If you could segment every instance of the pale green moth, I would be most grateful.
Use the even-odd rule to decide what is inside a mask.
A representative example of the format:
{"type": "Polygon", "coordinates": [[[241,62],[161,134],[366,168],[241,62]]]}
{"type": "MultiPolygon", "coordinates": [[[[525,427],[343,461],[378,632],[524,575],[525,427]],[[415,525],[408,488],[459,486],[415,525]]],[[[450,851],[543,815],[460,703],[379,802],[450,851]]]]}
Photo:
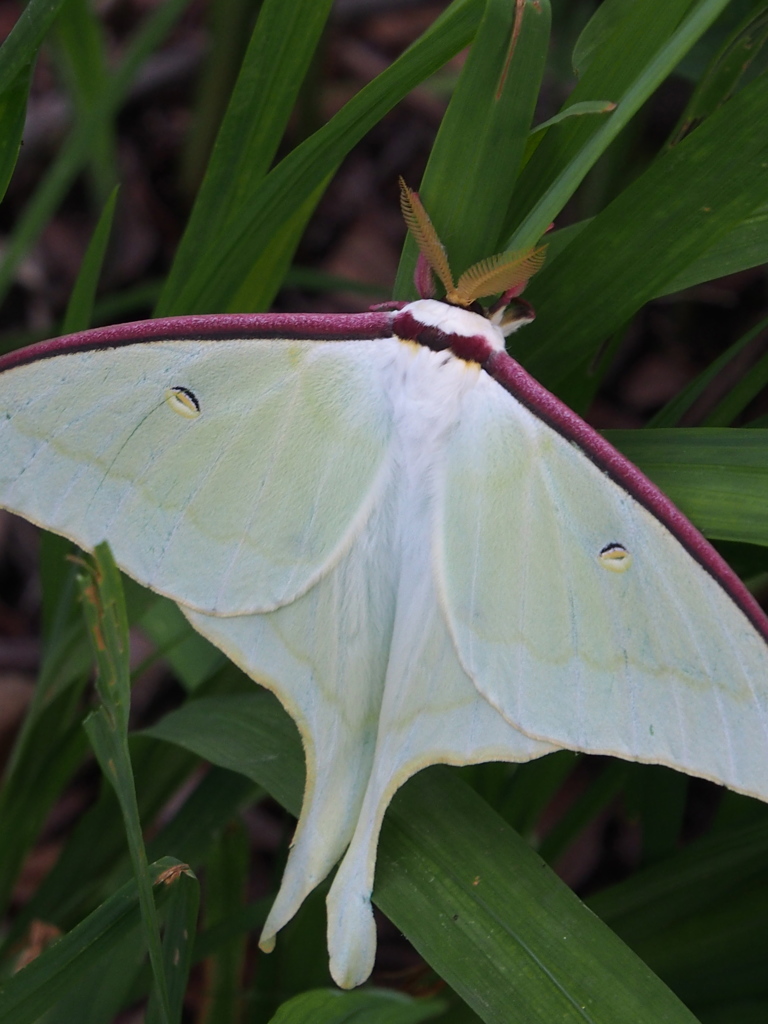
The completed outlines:
{"type": "Polygon", "coordinates": [[[377,837],[391,795],[412,774],[430,763],[524,762],[562,747],[669,765],[768,800],[768,622],[751,595],[697,531],[640,472],[523,371],[504,351],[504,335],[532,315],[520,300],[482,311],[478,296],[516,291],[540,263],[540,254],[506,255],[478,264],[454,285],[443,250],[415,195],[405,191],[406,218],[446,289],[448,303],[426,298],[389,311],[347,316],[243,315],[188,317],[105,328],[44,343],[0,359],[0,504],[88,549],[107,538],[119,565],[141,583],[176,600],[189,621],[257,681],[275,692],[299,726],[306,752],[307,780],[302,811],[281,887],[260,939],[265,950],[314,887],[342,860],[328,898],[328,940],[333,977],[345,988],[362,983],[372,970],[376,936],[370,905],[377,837]]]}

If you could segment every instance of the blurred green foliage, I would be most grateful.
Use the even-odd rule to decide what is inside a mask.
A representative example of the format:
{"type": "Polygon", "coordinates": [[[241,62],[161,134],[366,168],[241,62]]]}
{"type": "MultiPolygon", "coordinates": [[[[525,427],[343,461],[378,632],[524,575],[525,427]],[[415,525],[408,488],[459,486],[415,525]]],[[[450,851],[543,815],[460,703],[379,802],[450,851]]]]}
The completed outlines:
{"type": "MultiPolygon", "coordinates": [[[[311,901],[281,938],[271,963],[249,975],[246,934],[262,923],[269,900],[247,901],[247,846],[239,814],[267,792],[296,814],[302,794],[303,760],[297,732],[283,710],[193,633],[175,607],[127,582],[127,616],[154,639],[187,691],[183,704],[142,734],[127,734],[128,691],[122,621],[115,626],[112,671],[123,689],[116,705],[105,691],[86,729],[109,782],[68,838],[58,861],[31,899],[7,918],[0,950],[0,1021],[105,1024],[150,993],[147,1020],[180,1021],[188,971],[202,963],[208,991],[199,1020],[207,1024],[344,1020],[624,1024],[761,1022],[768,1019],[768,810],[754,801],[728,793],[708,834],[683,847],[680,834],[689,783],[671,771],[618,763],[596,770],[540,851],[555,861],[620,794],[639,825],[640,867],[629,879],[607,886],[584,906],[534,851],[541,813],[578,765],[573,754],[556,754],[520,768],[503,765],[423,771],[396,796],[383,829],[374,899],[432,968],[417,999],[371,989],[345,995],[328,989],[322,912],[311,901]],[[20,941],[37,919],[66,933],[26,968],[12,976],[20,941]],[[191,869],[202,871],[204,910],[194,931],[199,885],[191,869]],[[158,824],[158,813],[174,797],[175,813],[158,824]],[[154,828],[146,853],[141,828],[154,828]],[[201,778],[201,758],[216,766],[201,778]],[[155,984],[143,951],[149,945],[155,984]]],[[[267,309],[281,286],[315,205],[348,152],[404,97],[469,43],[473,46],[454,87],[420,189],[457,273],[479,257],[536,241],[575,196],[576,222],[552,235],[548,263],[529,288],[539,319],[515,341],[516,356],[562,397],[583,410],[595,394],[610,360],[595,358],[649,300],[768,259],[768,73],[761,62],[768,4],[754,0],[613,0],[493,0],[453,0],[416,43],[288,153],[280,148],[332,10],[329,0],[264,0],[258,12],[243,0],[217,0],[204,95],[189,130],[184,186],[198,190],[168,275],[138,285],[143,300],[156,296],[158,314],[267,309]],[[692,83],[690,99],[669,138],[639,160],[630,140],[660,84],[677,73],[692,83]],[[574,80],[562,112],[531,135],[541,86],[574,80]]],[[[67,314],[66,329],[87,327],[97,306],[119,317],[121,296],[95,296],[115,204],[117,118],[140,69],[185,12],[186,0],[157,3],[115,62],[96,8],[86,0],[30,0],[0,52],[0,193],[16,165],[36,51],[49,46],[74,113],[59,151],[16,221],[0,266],[0,296],[72,186],[86,174],[101,212],[67,314]]],[[[676,426],[702,389],[739,355],[747,336],[657,415],[651,431],[620,431],[613,437],[723,549],[746,580],[763,580],[768,532],[768,430],[744,414],[768,375],[764,360],[735,376],[705,429],[676,426]]],[[[91,659],[71,568],[61,570],[66,544],[51,537],[43,543],[44,649],[41,678],[0,789],[0,897],[7,912],[19,872],[54,804],[89,756],[81,721],[91,659]]],[[[415,253],[405,244],[395,297],[410,298],[415,253]]],[[[99,571],[119,608],[119,585],[103,564],[99,571]]]]}

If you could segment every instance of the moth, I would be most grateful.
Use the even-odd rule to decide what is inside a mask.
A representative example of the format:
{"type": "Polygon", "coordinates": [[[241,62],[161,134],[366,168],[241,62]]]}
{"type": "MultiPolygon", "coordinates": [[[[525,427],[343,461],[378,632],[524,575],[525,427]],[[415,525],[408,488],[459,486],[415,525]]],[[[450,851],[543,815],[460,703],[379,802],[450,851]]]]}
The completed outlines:
{"type": "Polygon", "coordinates": [[[265,951],[308,894],[342,858],[328,897],[328,940],[332,975],[343,988],[363,983],[373,967],[375,932],[370,903],[379,828],[393,792],[416,771],[432,763],[525,762],[561,748],[663,764],[768,800],[768,621],[751,594],[703,537],[643,474],[522,369],[505,351],[505,335],[533,316],[517,293],[544,258],[541,250],[482,261],[454,282],[445,252],[415,193],[403,190],[403,211],[422,252],[422,289],[428,264],[445,287],[446,299],[423,298],[396,308],[355,315],[230,315],[185,317],[102,328],[39,344],[0,359],[0,505],[89,549],[106,538],[121,568],[141,583],[175,600],[192,625],[259,683],[274,691],[300,729],[308,767],[303,807],[280,889],[260,939],[265,951]],[[500,293],[502,297],[486,310],[477,300],[500,293]]]}

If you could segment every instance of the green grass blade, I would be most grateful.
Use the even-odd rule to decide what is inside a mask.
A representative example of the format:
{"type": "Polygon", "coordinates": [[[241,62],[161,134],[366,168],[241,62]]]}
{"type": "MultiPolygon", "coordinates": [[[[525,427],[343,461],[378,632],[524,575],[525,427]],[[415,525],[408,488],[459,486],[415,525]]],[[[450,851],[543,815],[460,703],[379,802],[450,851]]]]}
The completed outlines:
{"type": "Polygon", "coordinates": [[[764,355],[750,370],[748,374],[738,381],[727,395],[719,402],[717,406],[704,420],[703,425],[709,427],[722,427],[730,425],[736,417],[740,415],[753,399],[761,392],[768,382],[768,355],[764,355]]]}
{"type": "Polygon", "coordinates": [[[766,317],[731,346],[706,369],[685,387],[683,391],[666,404],[647,424],[647,428],[668,427],[675,426],[696,400],[732,361],[761,333],[768,327],[768,317],[766,317]]]}
{"type": "Polygon", "coordinates": [[[106,43],[100,21],[89,0],[68,0],[56,21],[54,36],[61,74],[73,99],[77,121],[90,122],[88,146],[88,161],[97,204],[104,205],[117,179],[117,163],[114,126],[111,117],[91,118],[92,111],[100,107],[110,85],[107,69],[106,43]]]}
{"type": "Polygon", "coordinates": [[[493,806],[513,828],[529,840],[533,837],[537,823],[542,813],[572,772],[581,756],[570,751],[557,751],[536,760],[516,766],[511,781],[505,788],[504,798],[493,806]]]}
{"type": "Polygon", "coordinates": [[[227,0],[209,6],[206,12],[206,28],[210,39],[204,65],[197,80],[195,101],[181,156],[179,175],[182,191],[192,197],[201,185],[212,150],[242,65],[258,12],[249,0],[227,0]]]}
{"type": "MultiPolygon", "coordinates": [[[[79,693],[89,672],[91,663],[89,647],[77,601],[77,591],[74,566],[64,561],[71,548],[69,541],[45,534],[41,541],[41,578],[44,585],[43,604],[43,656],[33,696],[4,773],[4,785],[10,787],[19,771],[19,764],[33,746],[32,757],[54,741],[67,720],[62,718],[52,723],[54,735],[32,738],[39,717],[52,701],[74,687],[79,693]]],[[[24,774],[29,776],[31,766],[27,764],[24,774]]]]}
{"type": "Polygon", "coordinates": [[[3,829],[3,840],[0,844],[0,905],[4,907],[22,863],[59,794],[77,768],[86,749],[79,725],[81,716],[80,703],[90,668],[90,654],[80,611],[77,605],[73,566],[61,573],[62,555],[70,549],[68,542],[48,536],[43,538],[40,549],[45,596],[43,604],[44,642],[42,660],[31,702],[5,768],[0,797],[0,819],[3,829]]]}
{"type": "Polygon", "coordinates": [[[200,253],[215,251],[218,238],[230,231],[258,197],[258,190],[271,165],[330,11],[331,0],[296,0],[288,5],[282,0],[266,0],[262,7],[247,51],[198,196],[172,266],[161,302],[161,308],[172,307],[184,283],[200,263],[200,253]]]}
{"type": "MultiPolygon", "coordinates": [[[[163,973],[168,985],[169,1019],[173,1022],[180,1022],[182,1018],[183,1002],[193,958],[200,893],[198,880],[186,866],[177,866],[164,877],[162,884],[169,887],[170,895],[165,908],[163,936],[163,973]]],[[[159,1003],[157,986],[152,992],[145,1019],[146,1024],[162,1024],[167,1015],[159,1003]]]]}
{"type": "Polygon", "coordinates": [[[615,929],[622,938],[689,998],[702,1020],[706,1019],[703,1010],[708,1004],[733,1002],[746,997],[766,994],[764,963],[768,945],[766,852],[768,848],[768,828],[763,807],[754,801],[747,801],[762,813],[758,823],[717,832],[690,845],[588,900],[588,905],[615,929]]]}
{"type": "Polygon", "coordinates": [[[123,1008],[130,1004],[132,988],[140,971],[145,952],[141,927],[136,924],[113,948],[110,956],[96,958],[96,962],[89,968],[84,968],[77,978],[77,982],[67,993],[45,1016],[45,1024],[112,1024],[123,1008]]]}
{"type": "MultiPolygon", "coordinates": [[[[281,940],[271,955],[262,959],[259,965],[258,988],[254,1001],[254,1023],[270,1018],[287,1000],[308,990],[332,987],[333,983],[330,976],[326,936],[327,930],[326,900],[331,881],[326,879],[309,894],[295,916],[281,932],[281,940]]],[[[279,874],[274,880],[277,884],[279,874]]]]}
{"type": "Polygon", "coordinates": [[[644,471],[678,506],[707,537],[718,539],[768,545],[768,524],[765,513],[768,502],[768,430],[752,429],[675,429],[606,431],[604,436],[644,471]]]}
{"type": "Polygon", "coordinates": [[[589,115],[610,113],[615,109],[615,105],[612,101],[602,100],[587,100],[572,104],[562,110],[557,114],[532,128],[528,136],[534,136],[571,117],[589,115]]]}
{"type": "MultiPolygon", "coordinates": [[[[443,120],[418,192],[448,253],[454,280],[473,263],[501,250],[503,222],[524,153],[544,66],[549,39],[550,17],[549,1],[523,0],[513,4],[506,0],[489,1],[443,120]]],[[[398,298],[417,298],[412,280],[417,254],[416,242],[407,237],[393,294],[398,298]]]]}
{"type": "MultiPolygon", "coordinates": [[[[237,915],[245,900],[247,888],[250,850],[247,836],[241,822],[232,821],[212,848],[206,864],[206,891],[204,927],[211,929],[237,915]]],[[[201,1024],[230,1024],[242,1017],[242,983],[247,942],[244,934],[235,934],[228,942],[222,943],[209,960],[206,973],[207,993],[206,1009],[201,1024]]]]}
{"type": "Polygon", "coordinates": [[[569,98],[569,103],[589,99],[607,98],[618,105],[606,120],[573,119],[549,133],[528,165],[515,198],[511,223],[521,217],[505,248],[526,248],[535,244],[560,212],[599,157],[727,5],[728,0],[700,0],[670,35],[665,25],[675,22],[688,3],[664,1],[632,5],[622,25],[624,32],[620,49],[615,34],[610,35],[603,62],[599,63],[597,54],[583,80],[569,98]],[[566,139],[556,138],[556,132],[570,132],[566,139]]]}
{"type": "Polygon", "coordinates": [[[253,267],[299,204],[303,204],[334,171],[351,147],[412,89],[440,67],[472,39],[481,7],[481,0],[455,0],[428,31],[388,68],[354,97],[321,129],[286,156],[264,179],[257,198],[217,248],[196,262],[189,276],[174,293],[161,297],[156,315],[218,311],[231,308],[232,299],[253,267]]]}
{"type": "Polygon", "coordinates": [[[33,196],[17,220],[0,267],[0,303],[4,300],[11,285],[17,267],[49,221],[87,159],[89,132],[84,126],[75,129],[65,142],[53,162],[44,175],[33,196]]]}
{"type": "Polygon", "coordinates": [[[671,137],[672,145],[708,116],[732,95],[756,59],[768,36],[768,11],[763,9],[750,12],[725,41],[713,58],[698,83],[671,137]]]}
{"type": "Polygon", "coordinates": [[[97,667],[96,685],[102,704],[86,721],[85,729],[104,774],[114,788],[122,811],[126,836],[137,883],[145,935],[159,1003],[158,1013],[161,1024],[173,1024],[160,938],[159,925],[142,833],[127,737],[130,697],[129,646],[127,617],[118,571],[106,544],[101,544],[94,551],[94,564],[88,563],[88,575],[82,578],[81,589],[83,605],[97,667]]]}
{"type": "Polygon", "coordinates": [[[113,106],[121,102],[140,68],[153,52],[159,47],[191,2],[191,0],[166,0],[143,20],[128,44],[119,67],[114,74],[110,91],[110,99],[113,106]]]}
{"type": "Polygon", "coordinates": [[[268,309],[286,277],[297,247],[308,221],[330,180],[329,175],[303,203],[299,204],[277,231],[269,245],[255,262],[246,277],[229,302],[227,311],[255,312],[268,309]]]}
{"type": "Polygon", "coordinates": [[[687,918],[728,897],[735,888],[753,879],[764,876],[768,853],[768,822],[761,822],[716,833],[696,841],[679,851],[665,863],[648,866],[628,879],[588,898],[585,902],[627,941],[634,944],[650,939],[679,920],[687,918]]]}
{"type": "MultiPolygon", "coordinates": [[[[4,1024],[36,1024],[43,1014],[64,996],[97,961],[108,954],[140,921],[139,903],[136,882],[132,879],[89,916],[14,976],[0,981],[0,1018],[4,1024]]],[[[149,871],[153,886],[158,886],[160,878],[179,865],[175,858],[165,858],[150,866],[149,871]]],[[[160,885],[159,900],[167,899],[170,892],[169,887],[160,885]]]]}
{"type": "MultiPolygon", "coordinates": [[[[131,875],[130,861],[125,848],[119,805],[112,789],[105,787],[95,805],[81,818],[52,870],[15,920],[3,944],[5,948],[16,942],[35,918],[50,921],[66,931],[106,898],[131,875]],[[83,877],[82,866],[85,861],[89,866],[87,877],[83,877]]],[[[262,794],[261,790],[240,774],[216,768],[207,774],[175,815],[147,844],[148,858],[169,854],[196,867],[202,864],[209,848],[228,821],[262,794]]],[[[197,762],[178,747],[132,736],[131,749],[142,821],[151,822],[191,775],[197,762]]]]}
{"type": "Polygon", "coordinates": [[[24,129],[32,69],[31,65],[21,70],[18,76],[0,95],[0,201],[4,197],[17,160],[24,129]]]}
{"type": "Polygon", "coordinates": [[[124,738],[114,729],[114,721],[103,706],[86,719],[84,727],[102,771],[116,791],[123,816],[123,822],[138,888],[144,937],[148,951],[159,1001],[158,1018],[161,1024],[173,1024],[161,942],[159,921],[148,870],[148,864],[142,838],[134,784],[130,764],[127,760],[127,745],[120,741],[124,738]]]}
{"type": "Polygon", "coordinates": [[[104,121],[111,121],[138,69],[152,50],[161,42],[190,0],[170,0],[160,6],[139,30],[129,46],[121,64],[101,102],[79,121],[62,146],[53,163],[47,171],[32,198],[18,219],[0,267],[0,303],[6,296],[16,269],[26,253],[41,233],[89,158],[91,141],[104,121]]]}
{"type": "Polygon", "coordinates": [[[177,604],[169,599],[156,597],[137,622],[154,643],[158,655],[163,657],[171,666],[176,676],[188,691],[193,691],[211,677],[227,663],[223,653],[193,629],[177,604]]]}
{"type": "Polygon", "coordinates": [[[15,762],[13,775],[5,781],[0,796],[0,819],[3,837],[0,847],[0,907],[5,911],[20,869],[54,803],[79,767],[86,752],[86,744],[77,723],[77,701],[86,680],[83,676],[80,687],[73,687],[48,703],[36,718],[34,726],[27,731],[23,750],[15,762]]]}
{"type": "Polygon", "coordinates": [[[659,159],[581,231],[555,261],[532,280],[526,294],[537,310],[537,320],[515,338],[514,349],[535,377],[562,395],[566,379],[587,364],[606,337],[629,320],[639,307],[661,289],[662,282],[680,271],[752,212],[764,195],[763,164],[768,162],[768,134],[755,132],[754,125],[768,118],[768,72],[741,91],[681,143],[659,159]]]}
{"type": "Polygon", "coordinates": [[[271,1019],[269,1024],[352,1024],[363,1021],[367,1024],[415,1024],[442,1015],[445,1004],[437,1000],[414,999],[394,991],[368,989],[360,992],[343,992],[337,989],[320,989],[305,992],[285,1002],[271,1019]]]}
{"type": "Polygon", "coordinates": [[[13,28],[0,49],[0,94],[13,85],[24,67],[32,62],[39,47],[59,12],[65,0],[29,0],[13,28]]]}
{"type": "Polygon", "coordinates": [[[87,329],[91,324],[96,292],[103,262],[106,252],[113,221],[118,191],[119,187],[115,186],[105,205],[97,223],[85,254],[67,308],[61,332],[67,334],[87,329]]]}

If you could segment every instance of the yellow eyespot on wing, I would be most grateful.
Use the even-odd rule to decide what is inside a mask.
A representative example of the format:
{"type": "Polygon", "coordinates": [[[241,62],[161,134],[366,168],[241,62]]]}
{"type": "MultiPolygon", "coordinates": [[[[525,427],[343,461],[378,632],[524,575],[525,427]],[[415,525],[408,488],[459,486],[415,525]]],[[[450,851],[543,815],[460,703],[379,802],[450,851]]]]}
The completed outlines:
{"type": "Polygon", "coordinates": [[[613,572],[621,573],[629,569],[632,563],[632,556],[623,545],[616,543],[610,543],[603,548],[598,556],[601,563],[605,568],[613,572]]]}
{"type": "Polygon", "coordinates": [[[172,410],[183,417],[192,419],[198,417],[201,411],[199,401],[193,392],[187,388],[180,386],[167,388],[165,395],[165,399],[172,410]]]}

